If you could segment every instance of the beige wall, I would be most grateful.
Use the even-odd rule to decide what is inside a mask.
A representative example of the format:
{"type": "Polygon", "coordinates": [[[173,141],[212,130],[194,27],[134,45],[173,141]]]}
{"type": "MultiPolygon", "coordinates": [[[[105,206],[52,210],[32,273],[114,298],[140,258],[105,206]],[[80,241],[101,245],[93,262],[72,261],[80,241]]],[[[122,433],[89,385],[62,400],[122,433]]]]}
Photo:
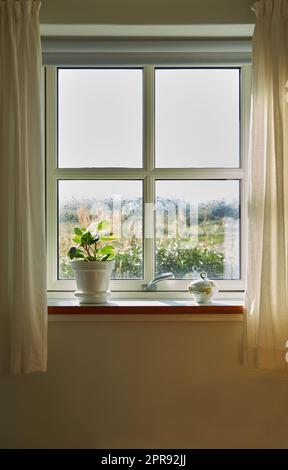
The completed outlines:
{"type": "Polygon", "coordinates": [[[240,362],[241,350],[242,324],[234,322],[192,323],[49,323],[49,370],[47,374],[37,374],[21,377],[0,377],[0,447],[87,448],[150,448],[271,447],[288,447],[288,375],[243,369],[240,362]]]}
{"type": "Polygon", "coordinates": [[[250,10],[253,0],[120,0],[42,0],[41,15],[41,23],[51,24],[56,23],[64,24],[68,23],[109,24],[177,24],[242,23],[254,23],[254,15],[250,10]]]}
{"type": "MultiPolygon", "coordinates": [[[[241,365],[242,324],[234,322],[194,323],[49,323],[49,370],[47,374],[37,374],[21,377],[0,377],[0,448],[30,447],[35,448],[104,448],[135,447],[150,448],[269,447],[288,447],[288,375],[244,369],[241,365]]],[[[159,23],[254,23],[254,15],[250,13],[250,0],[105,0],[42,0],[41,23],[105,23],[110,24],[159,23]]]]}

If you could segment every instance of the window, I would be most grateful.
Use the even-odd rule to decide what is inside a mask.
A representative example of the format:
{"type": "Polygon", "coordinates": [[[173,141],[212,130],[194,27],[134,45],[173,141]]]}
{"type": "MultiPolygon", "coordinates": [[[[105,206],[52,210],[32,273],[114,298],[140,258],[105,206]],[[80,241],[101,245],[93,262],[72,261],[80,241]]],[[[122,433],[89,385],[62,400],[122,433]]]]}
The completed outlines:
{"type": "Polygon", "coordinates": [[[113,273],[112,290],[131,292],[143,291],[143,286],[157,275],[170,271],[174,272],[175,280],[167,280],[158,285],[158,290],[186,292],[188,280],[204,269],[209,277],[216,279],[221,290],[243,290],[245,234],[245,185],[247,128],[249,100],[249,66],[209,67],[143,65],[138,67],[111,67],[74,68],[50,67],[46,68],[47,194],[48,259],[48,290],[75,290],[75,283],[67,255],[74,225],[85,226],[95,220],[107,218],[113,231],[121,240],[121,247],[117,256],[113,273]]]}

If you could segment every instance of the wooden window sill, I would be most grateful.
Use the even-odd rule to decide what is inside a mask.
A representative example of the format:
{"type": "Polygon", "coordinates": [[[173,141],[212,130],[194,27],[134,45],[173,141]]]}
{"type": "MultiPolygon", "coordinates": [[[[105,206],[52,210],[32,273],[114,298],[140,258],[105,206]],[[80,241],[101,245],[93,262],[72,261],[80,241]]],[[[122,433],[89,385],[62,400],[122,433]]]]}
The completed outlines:
{"type": "Polygon", "coordinates": [[[79,305],[78,300],[62,299],[48,300],[48,314],[51,315],[137,315],[190,315],[243,315],[244,308],[241,302],[214,302],[210,304],[201,305],[196,303],[184,301],[172,300],[154,300],[136,301],[138,300],[116,301],[112,300],[106,304],[92,305],[79,305]]]}

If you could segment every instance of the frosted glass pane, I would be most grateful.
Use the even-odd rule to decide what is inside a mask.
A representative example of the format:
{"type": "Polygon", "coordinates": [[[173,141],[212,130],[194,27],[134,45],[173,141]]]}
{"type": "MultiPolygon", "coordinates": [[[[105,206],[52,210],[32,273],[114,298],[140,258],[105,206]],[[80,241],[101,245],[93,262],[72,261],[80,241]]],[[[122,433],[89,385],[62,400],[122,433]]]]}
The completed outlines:
{"type": "Polygon", "coordinates": [[[239,167],[239,69],[156,69],[155,74],[155,143],[156,167],[239,167]]]}
{"type": "Polygon", "coordinates": [[[176,278],[188,278],[197,277],[201,271],[205,270],[210,278],[231,280],[240,278],[240,210],[239,181],[229,181],[203,180],[199,181],[174,180],[172,181],[156,181],[156,231],[155,236],[156,242],[156,271],[158,275],[167,272],[173,272],[176,278]]]}
{"type": "Polygon", "coordinates": [[[59,167],[142,167],[142,69],[59,69],[58,74],[58,161],[59,167]]]}
{"type": "Polygon", "coordinates": [[[58,185],[58,275],[59,279],[73,279],[74,276],[67,253],[72,244],[71,240],[75,226],[86,227],[92,222],[104,219],[110,221],[110,228],[119,239],[122,245],[117,253],[115,261],[115,268],[112,274],[113,279],[141,279],[143,275],[142,241],[143,235],[142,185],[142,181],[96,180],[59,180],[58,185]]]}

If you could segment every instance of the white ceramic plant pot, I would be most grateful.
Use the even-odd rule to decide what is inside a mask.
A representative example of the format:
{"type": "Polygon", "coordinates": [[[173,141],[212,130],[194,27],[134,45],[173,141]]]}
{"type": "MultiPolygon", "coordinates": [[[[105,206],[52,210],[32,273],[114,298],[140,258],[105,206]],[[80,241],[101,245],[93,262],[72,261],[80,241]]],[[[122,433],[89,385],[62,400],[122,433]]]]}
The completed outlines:
{"type": "Polygon", "coordinates": [[[80,260],[71,260],[71,266],[74,271],[77,288],[75,295],[79,300],[80,304],[85,304],[106,303],[107,299],[110,295],[110,291],[109,289],[110,285],[111,273],[114,265],[114,261],[92,262],[88,262],[80,260]]]}

